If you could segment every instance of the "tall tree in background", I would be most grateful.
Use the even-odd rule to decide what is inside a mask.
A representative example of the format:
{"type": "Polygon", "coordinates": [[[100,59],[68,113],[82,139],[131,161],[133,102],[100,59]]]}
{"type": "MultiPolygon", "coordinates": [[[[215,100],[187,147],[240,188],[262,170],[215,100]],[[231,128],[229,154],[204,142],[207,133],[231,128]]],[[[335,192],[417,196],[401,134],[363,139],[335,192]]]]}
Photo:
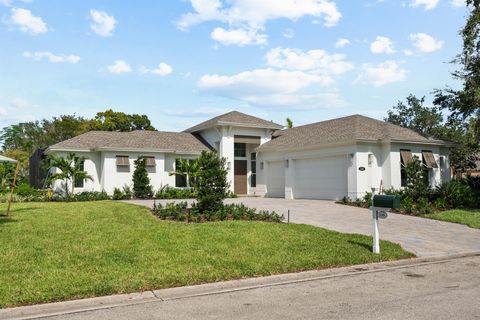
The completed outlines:
{"type": "Polygon", "coordinates": [[[388,111],[388,116],[385,121],[411,129],[425,136],[450,141],[454,143],[450,155],[450,164],[456,173],[463,173],[470,169],[475,167],[475,162],[477,158],[478,144],[475,137],[474,122],[473,118],[467,121],[457,117],[447,117],[446,120],[437,106],[429,107],[424,105],[425,98],[418,98],[413,95],[409,95],[406,99],[406,103],[399,101],[393,109],[388,111]]]}
{"type": "Polygon", "coordinates": [[[462,119],[468,121],[472,121],[474,127],[477,143],[477,145],[480,139],[480,0],[465,0],[469,11],[469,15],[466,23],[460,34],[463,39],[463,47],[462,51],[452,62],[460,66],[460,69],[452,73],[452,76],[462,82],[462,89],[456,90],[448,87],[443,90],[436,90],[434,103],[439,106],[452,112],[451,118],[462,119]]]}
{"type": "Polygon", "coordinates": [[[130,115],[122,112],[116,112],[110,109],[103,112],[98,112],[92,124],[92,129],[96,130],[111,131],[118,131],[125,132],[137,130],[156,130],[151,124],[151,122],[146,115],[142,115],[134,114],[130,115]]]}

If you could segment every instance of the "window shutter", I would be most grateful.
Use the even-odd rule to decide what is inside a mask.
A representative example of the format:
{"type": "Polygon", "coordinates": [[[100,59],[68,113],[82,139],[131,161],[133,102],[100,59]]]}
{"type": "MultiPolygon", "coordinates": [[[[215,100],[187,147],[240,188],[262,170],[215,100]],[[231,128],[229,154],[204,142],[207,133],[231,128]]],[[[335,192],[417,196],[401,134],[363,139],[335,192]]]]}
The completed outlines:
{"type": "Polygon", "coordinates": [[[438,166],[434,157],[433,153],[430,151],[422,151],[422,154],[424,162],[426,167],[430,169],[434,168],[438,168],[438,166]]]}
{"type": "Polygon", "coordinates": [[[411,151],[409,150],[400,150],[401,160],[403,165],[407,165],[409,162],[413,161],[413,157],[411,151]]]}
{"type": "Polygon", "coordinates": [[[116,165],[119,166],[129,166],[129,157],[127,156],[116,156],[116,165]]]}
{"type": "Polygon", "coordinates": [[[151,156],[149,157],[145,157],[146,161],[146,166],[149,167],[154,167],[156,166],[155,157],[151,156]]]}

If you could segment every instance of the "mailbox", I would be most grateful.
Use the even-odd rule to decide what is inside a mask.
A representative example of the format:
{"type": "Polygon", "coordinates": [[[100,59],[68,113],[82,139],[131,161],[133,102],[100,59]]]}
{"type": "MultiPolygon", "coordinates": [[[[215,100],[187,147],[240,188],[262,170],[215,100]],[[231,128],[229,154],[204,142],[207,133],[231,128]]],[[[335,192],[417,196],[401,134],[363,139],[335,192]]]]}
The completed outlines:
{"type": "Polygon", "coordinates": [[[400,198],[396,196],[388,195],[375,195],[373,198],[373,206],[379,208],[388,208],[399,209],[400,207],[400,198]]]}

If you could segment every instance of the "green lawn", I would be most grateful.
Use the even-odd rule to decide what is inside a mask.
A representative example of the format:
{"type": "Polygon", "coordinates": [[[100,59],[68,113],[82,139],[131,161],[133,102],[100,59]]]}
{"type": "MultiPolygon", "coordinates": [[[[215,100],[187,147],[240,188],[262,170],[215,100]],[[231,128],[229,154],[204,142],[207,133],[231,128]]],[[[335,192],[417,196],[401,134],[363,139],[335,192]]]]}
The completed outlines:
{"type": "Polygon", "coordinates": [[[470,227],[480,229],[480,209],[474,210],[463,210],[457,209],[455,210],[450,210],[431,214],[421,215],[424,217],[432,219],[450,222],[462,224],[466,225],[470,227]]]}
{"type": "MultiPolygon", "coordinates": [[[[410,253],[403,251],[399,245],[382,241],[382,255],[375,255],[370,252],[371,238],[366,236],[343,234],[305,225],[283,224],[238,221],[197,224],[178,223],[158,220],[146,208],[112,201],[97,202],[59,203],[29,203],[13,205],[13,215],[9,218],[0,218],[0,307],[6,307],[44,302],[130,292],[281,273],[412,257],[410,253]]],[[[0,212],[4,211],[5,206],[0,204],[0,212]]]]}

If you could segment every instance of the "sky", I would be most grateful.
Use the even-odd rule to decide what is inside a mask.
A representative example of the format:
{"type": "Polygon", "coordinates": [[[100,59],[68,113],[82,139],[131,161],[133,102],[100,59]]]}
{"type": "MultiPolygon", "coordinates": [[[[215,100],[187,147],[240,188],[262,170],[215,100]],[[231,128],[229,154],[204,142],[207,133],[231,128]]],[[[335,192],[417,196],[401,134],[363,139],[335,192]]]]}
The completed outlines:
{"type": "Polygon", "coordinates": [[[0,0],[0,128],[16,123],[69,114],[92,117],[98,112],[111,108],[128,113],[146,114],[159,131],[180,131],[219,114],[236,110],[284,124],[286,117],[291,117],[295,126],[353,114],[361,114],[382,120],[389,109],[412,93],[418,96],[427,96],[427,103],[431,103],[431,93],[436,88],[460,86],[449,74],[457,67],[449,63],[461,49],[459,31],[465,22],[468,12],[463,0],[189,0],[138,0],[134,1],[100,0],[65,1],[57,0],[0,0]]]}

